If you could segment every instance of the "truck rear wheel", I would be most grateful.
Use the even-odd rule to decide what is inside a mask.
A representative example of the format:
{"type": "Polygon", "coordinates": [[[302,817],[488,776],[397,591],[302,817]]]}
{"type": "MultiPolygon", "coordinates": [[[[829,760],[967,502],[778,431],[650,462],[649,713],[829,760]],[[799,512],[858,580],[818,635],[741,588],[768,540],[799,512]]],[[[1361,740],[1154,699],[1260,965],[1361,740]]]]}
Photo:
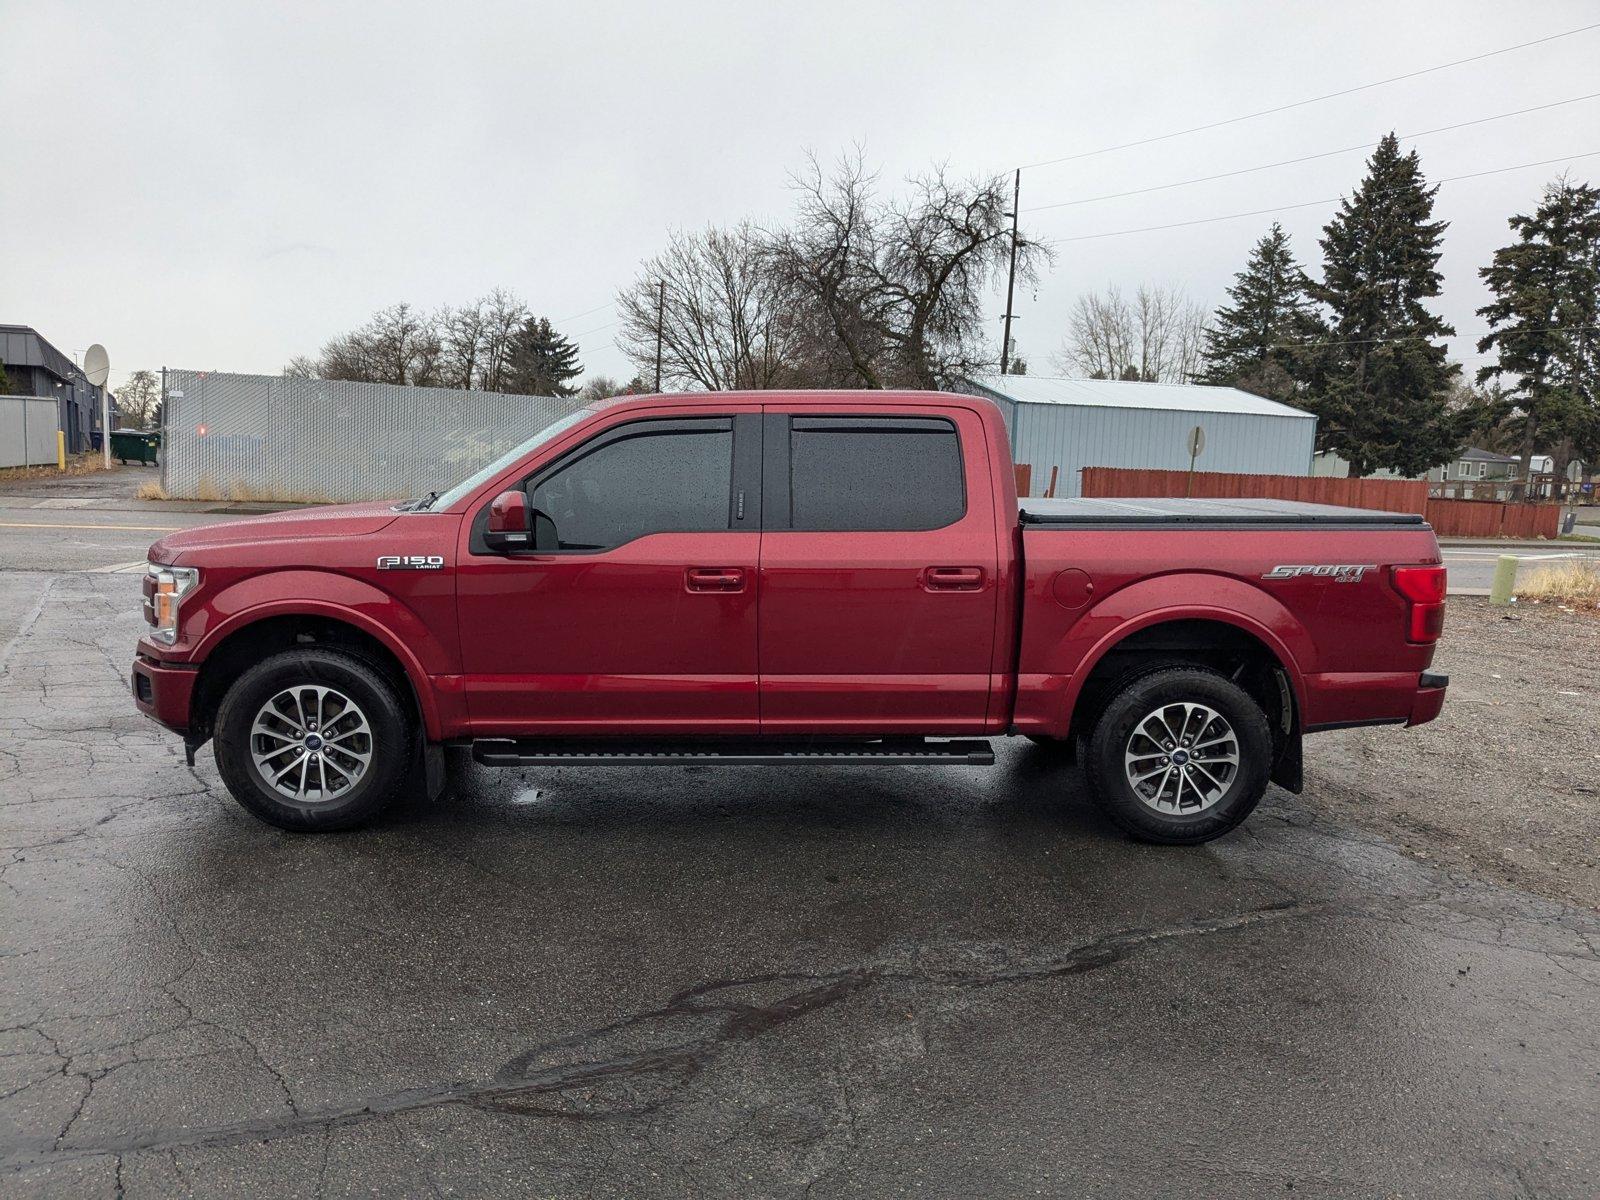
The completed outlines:
{"type": "Polygon", "coordinates": [[[1265,792],[1272,766],[1273,742],[1265,713],[1247,692],[1216,672],[1193,666],[1173,666],[1137,676],[1110,697],[1092,732],[1085,764],[1092,795],[1105,813],[1124,830],[1140,840],[1166,844],[1197,844],[1223,835],[1250,815],[1265,792]]]}
{"type": "Polygon", "coordinates": [[[349,828],[374,818],[397,794],[413,756],[411,732],[402,700],[385,676],[362,658],[333,649],[307,646],[273,655],[245,671],[225,694],[215,722],[215,756],[219,771],[233,796],[254,815],[278,827],[299,831],[319,831],[349,828]]]}

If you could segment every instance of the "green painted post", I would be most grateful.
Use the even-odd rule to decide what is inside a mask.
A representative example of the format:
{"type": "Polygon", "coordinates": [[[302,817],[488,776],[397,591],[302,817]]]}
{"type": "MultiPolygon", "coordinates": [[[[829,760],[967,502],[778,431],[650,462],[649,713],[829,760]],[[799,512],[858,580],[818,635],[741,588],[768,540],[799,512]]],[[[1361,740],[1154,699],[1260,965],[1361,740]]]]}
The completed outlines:
{"type": "Polygon", "coordinates": [[[1510,555],[1501,555],[1498,560],[1490,592],[1490,604],[1495,605],[1509,605],[1513,600],[1517,569],[1519,562],[1517,557],[1510,555]]]}

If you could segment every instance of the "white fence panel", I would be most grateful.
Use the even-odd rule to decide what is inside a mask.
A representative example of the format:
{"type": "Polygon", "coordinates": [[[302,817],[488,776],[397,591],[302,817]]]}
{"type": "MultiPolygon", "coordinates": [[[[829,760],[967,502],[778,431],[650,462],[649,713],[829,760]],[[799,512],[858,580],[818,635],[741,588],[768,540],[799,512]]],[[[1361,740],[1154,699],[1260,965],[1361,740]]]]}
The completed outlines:
{"type": "Polygon", "coordinates": [[[174,498],[330,502],[404,498],[450,487],[578,405],[577,399],[225,373],[167,370],[162,461],[163,487],[174,498]]]}
{"type": "Polygon", "coordinates": [[[57,433],[59,421],[59,407],[55,399],[20,396],[0,396],[0,468],[44,464],[54,465],[57,460],[57,433]]]}

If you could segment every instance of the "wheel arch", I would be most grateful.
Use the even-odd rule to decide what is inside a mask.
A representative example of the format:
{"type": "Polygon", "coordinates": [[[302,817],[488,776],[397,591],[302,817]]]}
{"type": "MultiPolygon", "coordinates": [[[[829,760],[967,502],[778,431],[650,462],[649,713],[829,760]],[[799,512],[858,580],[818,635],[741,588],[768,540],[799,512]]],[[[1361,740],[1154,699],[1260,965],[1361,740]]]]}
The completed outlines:
{"type": "Polygon", "coordinates": [[[1293,652],[1273,630],[1244,614],[1230,610],[1188,606],[1180,609],[1155,610],[1119,626],[1093,647],[1073,676],[1066,699],[1069,738],[1088,734],[1111,695],[1140,673],[1174,663],[1189,663],[1211,669],[1238,684],[1258,702],[1266,716],[1274,738],[1273,780],[1292,791],[1300,790],[1300,716],[1305,704],[1305,679],[1293,652]]]}
{"type": "Polygon", "coordinates": [[[188,739],[195,746],[212,736],[217,711],[229,687],[248,667],[272,654],[308,644],[350,650],[379,670],[399,691],[409,711],[429,741],[439,740],[439,718],[425,671],[408,648],[398,642],[383,627],[352,612],[304,602],[296,606],[269,604],[239,614],[207,637],[192,700],[188,739]]]}

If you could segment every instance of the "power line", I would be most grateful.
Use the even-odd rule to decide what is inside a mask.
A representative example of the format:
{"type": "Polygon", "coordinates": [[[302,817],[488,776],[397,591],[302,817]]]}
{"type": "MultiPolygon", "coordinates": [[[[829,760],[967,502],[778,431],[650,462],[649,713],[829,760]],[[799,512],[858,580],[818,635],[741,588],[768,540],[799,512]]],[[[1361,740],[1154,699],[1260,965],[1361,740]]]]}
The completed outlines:
{"type": "MultiPolygon", "coordinates": [[[[1201,225],[1322,205],[1342,201],[1343,195],[1211,217],[1129,229],[1051,239],[1058,242],[1075,242],[1201,225]]],[[[1576,160],[1600,155],[1599,150],[1555,158],[1437,179],[1436,185],[1576,160]]]]}
{"type": "MultiPolygon", "coordinates": [[[[1329,346],[1387,344],[1415,341],[1433,341],[1434,337],[1423,335],[1409,335],[1400,337],[1289,342],[1272,343],[1270,348],[1282,349],[1317,348],[1329,346]]],[[[1517,334],[1551,332],[1576,332],[1600,329],[1600,326],[1579,325],[1575,326],[1557,326],[1522,329],[1511,327],[1492,329],[1488,333],[1506,333],[1517,334]]],[[[1445,341],[1454,338],[1469,337],[1476,341],[1487,335],[1453,334],[1455,335],[1441,335],[1445,341]]]]}
{"type": "MultiPolygon", "coordinates": [[[[1140,195],[1287,166],[1372,148],[1380,143],[1372,142],[1185,180],[1125,191],[1037,206],[1026,211],[1036,212],[1140,195]]],[[[1427,130],[1395,135],[1406,140],[1460,129],[1588,100],[1600,98],[1598,92],[1585,95],[1427,130]]]]}
{"type": "Polygon", "coordinates": [[[586,311],[566,317],[561,318],[555,323],[559,324],[579,319],[612,307],[616,301],[613,300],[601,305],[586,311]]]}
{"type": "Polygon", "coordinates": [[[579,338],[601,332],[605,330],[613,327],[621,323],[621,318],[588,330],[568,335],[566,335],[572,338],[579,338]]]}
{"type": "Polygon", "coordinates": [[[1590,31],[1600,27],[1599,22],[1552,35],[1395,76],[1229,118],[1145,138],[1024,165],[1021,169],[1029,169],[1073,161],[1126,149],[1148,145],[1290,110],[1483,60],[1590,31]]]}

